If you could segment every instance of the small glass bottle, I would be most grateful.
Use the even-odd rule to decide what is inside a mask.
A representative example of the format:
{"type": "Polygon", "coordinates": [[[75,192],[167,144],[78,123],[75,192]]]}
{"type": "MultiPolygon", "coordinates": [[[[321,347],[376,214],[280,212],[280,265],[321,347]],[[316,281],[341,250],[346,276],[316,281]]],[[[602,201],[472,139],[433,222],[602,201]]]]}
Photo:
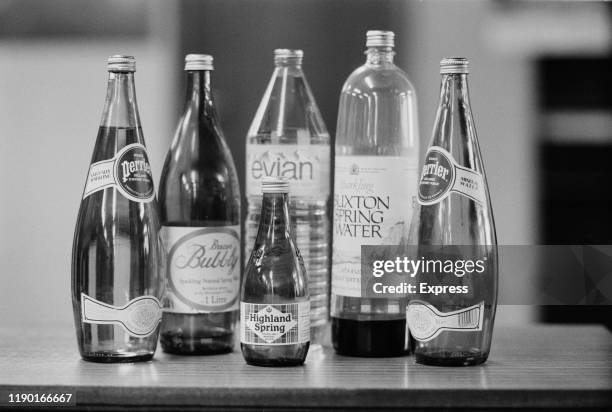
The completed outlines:
{"type": "Polygon", "coordinates": [[[108,59],[109,80],[105,105],[78,215],[74,238],[72,258],[72,299],[79,350],[84,360],[100,362],[129,362],[151,360],[156,349],[161,315],[161,300],[163,293],[163,249],[159,234],[160,230],[159,215],[151,170],[140,124],[134,84],[135,60],[132,56],[115,55],[108,59]]]}
{"type": "Polygon", "coordinates": [[[442,75],[439,107],[430,145],[425,157],[419,188],[420,215],[413,231],[413,242],[418,244],[418,255],[440,260],[450,253],[464,262],[473,261],[479,269],[472,273],[429,273],[423,276],[429,286],[444,286],[461,288],[462,293],[418,294],[412,296],[407,308],[407,319],[411,334],[415,341],[415,358],[418,363],[448,366],[473,365],[485,362],[489,354],[496,308],[498,281],[498,261],[496,233],[488,187],[470,105],[467,80],[468,60],[464,58],[446,58],[441,61],[440,70],[442,75]]]}
{"type": "Polygon", "coordinates": [[[292,190],[289,208],[295,239],[304,259],[305,266],[309,276],[309,290],[311,302],[311,343],[319,343],[328,321],[329,293],[329,219],[328,206],[330,195],[330,137],[302,68],[303,50],[275,49],[274,54],[274,71],[248,132],[246,148],[246,195],[248,206],[248,214],[245,226],[245,253],[251,253],[258,231],[262,198],[260,189],[262,178],[266,176],[287,178],[291,184],[292,190]]]}
{"type": "Polygon", "coordinates": [[[288,207],[288,181],[278,178],[263,178],[262,183],[263,194],[260,223],[254,247],[245,271],[241,294],[240,324],[242,353],[248,364],[262,366],[291,366],[303,364],[307,355],[310,343],[310,305],[306,272],[303,261],[294,239],[291,228],[288,207]]]}
{"type": "Polygon", "coordinates": [[[240,256],[240,190],[233,159],[218,122],[212,91],[211,78],[213,67],[213,56],[201,54],[188,54],[185,59],[185,70],[187,74],[187,90],[184,111],[165,162],[160,181],[159,198],[163,237],[167,251],[166,287],[160,341],[164,352],[190,355],[223,353],[233,350],[235,325],[238,315],[241,261],[240,256]]]}

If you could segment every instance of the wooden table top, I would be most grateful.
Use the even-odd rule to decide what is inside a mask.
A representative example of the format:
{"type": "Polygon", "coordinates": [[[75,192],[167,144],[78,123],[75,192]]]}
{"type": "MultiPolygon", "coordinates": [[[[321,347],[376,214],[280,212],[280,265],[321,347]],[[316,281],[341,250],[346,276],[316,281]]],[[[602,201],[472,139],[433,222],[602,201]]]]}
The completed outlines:
{"type": "Polygon", "coordinates": [[[299,408],[306,410],[333,406],[347,409],[400,408],[455,408],[468,410],[476,407],[493,408],[515,407],[532,408],[551,407],[612,409],[612,334],[601,326],[555,326],[534,324],[517,328],[496,328],[490,360],[483,366],[450,368],[416,365],[413,357],[376,359],[352,358],[336,355],[328,345],[311,351],[304,367],[282,368],[264,368],[246,365],[239,350],[231,354],[203,357],[183,357],[164,354],[159,348],[152,362],[131,364],[99,364],[82,361],[79,357],[73,328],[68,326],[27,328],[0,326],[0,393],[61,391],[75,393],[77,405],[102,408],[129,407],[149,408],[156,406],[187,409],[192,408],[247,407],[272,409],[299,408]]]}

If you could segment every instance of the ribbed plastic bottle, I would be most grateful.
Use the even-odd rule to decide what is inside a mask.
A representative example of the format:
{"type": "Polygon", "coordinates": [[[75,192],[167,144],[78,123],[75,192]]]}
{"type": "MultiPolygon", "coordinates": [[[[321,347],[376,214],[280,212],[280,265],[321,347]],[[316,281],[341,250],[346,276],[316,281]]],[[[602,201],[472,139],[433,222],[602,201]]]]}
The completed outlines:
{"type": "Polygon", "coordinates": [[[274,53],[274,71],[247,135],[246,156],[246,193],[248,205],[248,215],[246,223],[245,254],[251,254],[260,220],[261,202],[261,180],[265,177],[279,177],[289,180],[292,189],[289,207],[292,224],[297,244],[302,254],[309,277],[309,290],[311,298],[311,323],[313,343],[318,343],[328,318],[329,258],[329,226],[328,205],[330,193],[330,150],[329,135],[302,69],[303,52],[299,50],[277,49],[274,53]]]}

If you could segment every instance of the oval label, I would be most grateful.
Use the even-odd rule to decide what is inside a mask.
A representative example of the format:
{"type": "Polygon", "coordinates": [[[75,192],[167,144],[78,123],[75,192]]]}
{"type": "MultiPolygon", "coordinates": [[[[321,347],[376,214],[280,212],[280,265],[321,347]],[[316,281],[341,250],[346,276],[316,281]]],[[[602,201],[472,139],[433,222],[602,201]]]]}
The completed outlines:
{"type": "Polygon", "coordinates": [[[429,149],[425,157],[425,162],[422,171],[418,191],[419,202],[426,204],[432,204],[438,202],[449,194],[453,186],[455,175],[455,167],[450,155],[447,151],[439,147],[434,146],[429,149]]]}
{"type": "Polygon", "coordinates": [[[118,189],[129,199],[137,201],[150,200],[155,196],[154,185],[148,155],[144,146],[140,144],[133,144],[125,147],[116,155],[115,166],[115,176],[118,189]]]}
{"type": "MultiPolygon", "coordinates": [[[[191,230],[174,242],[167,242],[170,247],[168,257],[167,278],[170,289],[167,294],[166,305],[170,311],[183,312],[182,308],[198,312],[218,312],[230,310],[237,308],[240,284],[240,239],[237,230],[230,227],[210,227],[191,230]]],[[[186,228],[165,227],[166,232],[185,230],[186,228]]]]}

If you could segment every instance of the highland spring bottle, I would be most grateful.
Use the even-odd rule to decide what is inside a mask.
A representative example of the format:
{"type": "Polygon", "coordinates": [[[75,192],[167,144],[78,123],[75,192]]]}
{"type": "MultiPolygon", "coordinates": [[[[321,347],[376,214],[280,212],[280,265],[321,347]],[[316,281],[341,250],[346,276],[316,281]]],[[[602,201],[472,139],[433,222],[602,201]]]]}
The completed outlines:
{"type": "Polygon", "coordinates": [[[304,263],[294,239],[290,222],[288,203],[289,184],[287,180],[268,177],[262,179],[262,190],[263,194],[260,223],[254,247],[245,270],[241,293],[240,325],[242,353],[247,363],[260,366],[290,366],[303,364],[310,346],[310,304],[304,263]]]}
{"type": "Polygon", "coordinates": [[[362,294],[361,245],[399,245],[406,238],[413,212],[413,200],[417,193],[418,150],[419,146],[415,91],[406,74],[393,63],[394,33],[386,31],[368,31],[367,36],[366,63],[351,74],[344,85],[341,93],[336,138],[333,227],[332,288],[331,306],[333,347],[340,354],[358,356],[399,356],[409,352],[405,313],[406,299],[367,297],[362,294]]]}
{"type": "Polygon", "coordinates": [[[329,228],[328,205],[330,193],[330,149],[328,132],[302,70],[303,51],[299,50],[276,49],[274,53],[275,70],[248,132],[246,151],[246,193],[248,201],[248,215],[246,225],[245,253],[251,253],[260,221],[261,200],[260,183],[264,176],[283,177],[291,182],[290,214],[297,244],[302,253],[309,276],[309,288],[311,299],[311,316],[312,342],[318,342],[328,318],[329,254],[329,228]]]}
{"type": "Polygon", "coordinates": [[[163,294],[162,249],[158,211],[150,165],[140,124],[134,85],[135,59],[130,56],[115,55],[108,59],[109,80],[105,105],[78,215],[74,238],[72,260],[72,298],[79,350],[85,360],[101,362],[131,362],[151,359],[156,349],[161,313],[160,300],[163,294]]]}
{"type": "Polygon", "coordinates": [[[489,353],[496,307],[498,268],[496,233],[486,178],[471,110],[467,84],[468,62],[466,58],[446,58],[441,61],[440,70],[442,75],[440,99],[432,140],[425,157],[419,188],[420,217],[415,229],[419,256],[442,259],[450,254],[461,261],[462,270],[451,274],[439,272],[422,275],[430,286],[453,286],[464,293],[420,293],[412,297],[407,308],[407,319],[411,334],[415,340],[415,355],[417,363],[439,365],[475,365],[486,361],[489,353]],[[477,264],[475,273],[465,273],[471,260],[477,264]]]}
{"type": "Polygon", "coordinates": [[[228,352],[233,348],[235,323],[237,319],[240,287],[240,190],[233,160],[218,123],[211,87],[213,59],[210,55],[191,54],[186,56],[187,87],[185,107],[162,171],[159,194],[162,228],[167,254],[166,288],[160,341],[164,351],[179,354],[208,354],[228,352]]]}

